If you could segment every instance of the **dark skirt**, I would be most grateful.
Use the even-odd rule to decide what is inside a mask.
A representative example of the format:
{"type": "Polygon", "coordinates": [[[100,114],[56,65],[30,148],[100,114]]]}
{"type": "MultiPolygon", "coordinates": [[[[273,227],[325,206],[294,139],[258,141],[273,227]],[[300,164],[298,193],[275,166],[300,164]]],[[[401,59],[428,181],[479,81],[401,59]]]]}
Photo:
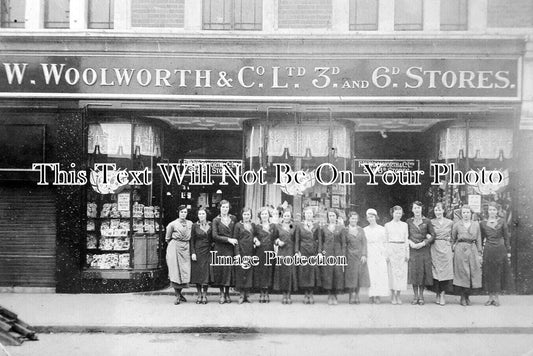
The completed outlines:
{"type": "Polygon", "coordinates": [[[209,284],[210,278],[210,249],[209,245],[196,250],[197,261],[191,261],[191,277],[190,284],[198,284],[205,285],[209,284]]]}
{"type": "Polygon", "coordinates": [[[408,264],[408,283],[415,285],[427,285],[429,286],[433,284],[432,265],[431,254],[429,245],[417,250],[410,248],[410,256],[408,264]]]}
{"type": "Polygon", "coordinates": [[[272,287],[273,269],[272,265],[268,266],[265,265],[267,261],[265,252],[270,251],[262,247],[264,245],[260,245],[256,250],[256,254],[259,259],[258,265],[253,267],[253,287],[261,289],[268,289],[272,287]]]}
{"type": "MultiPolygon", "coordinates": [[[[211,281],[213,286],[223,287],[224,286],[234,286],[234,270],[233,266],[212,266],[212,279],[211,281]]],[[[230,244],[220,243],[216,243],[214,250],[218,252],[217,256],[233,256],[233,246],[230,244]]]]}
{"type": "Polygon", "coordinates": [[[344,277],[345,285],[344,287],[347,289],[354,289],[370,287],[370,281],[368,267],[366,263],[361,263],[361,256],[348,254],[347,259],[347,265],[345,268],[345,273],[344,277]]]}
{"type": "Polygon", "coordinates": [[[344,275],[343,266],[333,265],[335,266],[321,266],[321,285],[325,290],[332,291],[341,291],[345,288],[344,285],[344,275]]]}
{"type": "Polygon", "coordinates": [[[439,281],[435,279],[433,281],[433,285],[431,288],[432,291],[438,294],[442,292],[448,293],[452,293],[454,291],[453,286],[453,280],[447,280],[439,281]]]}
{"type": "Polygon", "coordinates": [[[277,291],[283,292],[287,292],[296,291],[297,287],[297,281],[296,270],[294,265],[287,265],[282,264],[278,265],[275,265],[274,270],[273,285],[273,289],[277,291]]]}
{"type": "Polygon", "coordinates": [[[301,265],[303,266],[298,266],[298,287],[302,289],[311,289],[320,286],[319,271],[317,266],[305,265],[301,265]]]}
{"type": "Polygon", "coordinates": [[[483,289],[489,293],[500,293],[504,291],[508,291],[513,289],[513,280],[510,265],[507,258],[507,251],[504,245],[498,246],[494,246],[486,245],[483,252],[482,279],[483,289]]]}
{"type": "MultiPolygon", "coordinates": [[[[253,267],[250,266],[250,267],[246,269],[241,266],[235,266],[235,288],[238,290],[242,290],[251,289],[253,285],[253,267]]],[[[243,257],[245,256],[240,256],[243,257]]]]}

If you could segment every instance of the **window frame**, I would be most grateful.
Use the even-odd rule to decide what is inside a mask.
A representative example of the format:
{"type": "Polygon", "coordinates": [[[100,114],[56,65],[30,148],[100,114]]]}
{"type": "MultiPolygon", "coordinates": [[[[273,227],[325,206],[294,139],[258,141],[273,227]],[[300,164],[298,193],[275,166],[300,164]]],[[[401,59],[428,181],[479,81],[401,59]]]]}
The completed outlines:
{"type": "Polygon", "coordinates": [[[470,0],[455,0],[459,3],[458,10],[458,17],[456,18],[459,20],[455,23],[451,23],[443,24],[442,9],[443,5],[443,1],[450,1],[448,0],[440,0],[440,23],[439,25],[440,31],[467,31],[468,29],[469,4],[468,1],[470,0]],[[464,2],[464,23],[461,23],[461,10],[462,10],[461,6],[464,2]]]}
{"type": "Polygon", "coordinates": [[[95,0],[87,0],[87,28],[93,30],[99,30],[114,29],[114,0],[107,0],[109,9],[108,14],[108,20],[107,22],[97,21],[91,21],[91,3],[95,0]],[[94,24],[98,24],[103,25],[103,26],[100,26],[94,27],[94,24]],[[106,25],[107,25],[107,27],[103,27],[106,25]]]}
{"type": "Polygon", "coordinates": [[[66,0],[68,5],[68,10],[66,10],[67,17],[67,21],[66,22],[60,21],[49,21],[49,17],[50,5],[52,2],[52,0],[47,0],[44,4],[44,16],[43,27],[46,29],[69,29],[70,27],[70,1],[72,0],[66,0]],[[66,26],[52,26],[51,28],[50,24],[63,24],[66,23],[66,26]]]}
{"type": "Polygon", "coordinates": [[[19,0],[15,1],[11,0],[0,0],[0,28],[10,28],[14,29],[25,28],[25,13],[27,4],[25,0],[19,0]],[[12,14],[11,9],[13,3],[23,4],[22,13],[23,11],[22,17],[22,21],[16,21],[18,22],[11,21],[12,14]],[[17,24],[21,24],[20,26],[17,24]]]}
{"type": "MultiPolygon", "coordinates": [[[[423,31],[424,29],[424,0],[418,0],[420,3],[420,12],[421,14],[420,19],[420,23],[398,23],[397,20],[397,7],[399,2],[398,0],[394,0],[394,31],[423,31]],[[406,28],[409,26],[416,26],[414,25],[418,25],[421,27],[417,28],[406,28]]],[[[414,0],[409,0],[412,5],[413,1],[414,0]]]]}
{"type": "Polygon", "coordinates": [[[359,0],[350,0],[349,5],[349,31],[377,31],[379,27],[379,6],[380,0],[374,0],[376,4],[375,23],[357,23],[357,7],[359,0]],[[372,28],[362,28],[364,27],[368,27],[372,25],[372,28]]]}
{"type": "MultiPolygon", "coordinates": [[[[223,22],[219,23],[210,21],[213,17],[211,11],[211,6],[212,2],[217,0],[202,0],[202,30],[213,31],[263,31],[263,0],[219,0],[223,2],[223,22]],[[259,18],[259,22],[255,22],[251,24],[253,28],[243,28],[243,25],[249,25],[251,23],[237,22],[236,17],[236,7],[239,2],[242,8],[243,3],[253,3],[254,19],[259,18]],[[226,8],[229,4],[230,9],[229,14],[229,19],[225,19],[226,8]],[[210,5],[208,13],[205,8],[210,5]],[[259,16],[254,12],[260,11],[259,16]],[[205,15],[209,13],[208,17],[205,15]]],[[[241,19],[242,17],[242,10],[241,11],[241,19]]]]}

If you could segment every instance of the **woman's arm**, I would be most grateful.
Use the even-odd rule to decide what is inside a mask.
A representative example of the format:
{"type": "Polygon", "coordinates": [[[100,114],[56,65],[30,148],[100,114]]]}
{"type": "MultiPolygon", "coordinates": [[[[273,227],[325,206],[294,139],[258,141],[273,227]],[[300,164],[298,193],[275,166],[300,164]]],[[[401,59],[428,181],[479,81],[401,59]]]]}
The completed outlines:
{"type": "Polygon", "coordinates": [[[502,218],[503,224],[503,233],[504,243],[506,247],[508,253],[511,253],[510,236],[510,234],[508,226],[505,220],[503,219],[502,218]]]}
{"type": "Polygon", "coordinates": [[[172,239],[173,227],[173,226],[172,222],[167,225],[166,232],[165,241],[168,242],[172,239]]]}
{"type": "Polygon", "coordinates": [[[212,237],[215,242],[219,242],[228,243],[228,236],[220,235],[219,232],[219,227],[221,223],[220,219],[217,218],[213,220],[212,225],[212,237]]]}

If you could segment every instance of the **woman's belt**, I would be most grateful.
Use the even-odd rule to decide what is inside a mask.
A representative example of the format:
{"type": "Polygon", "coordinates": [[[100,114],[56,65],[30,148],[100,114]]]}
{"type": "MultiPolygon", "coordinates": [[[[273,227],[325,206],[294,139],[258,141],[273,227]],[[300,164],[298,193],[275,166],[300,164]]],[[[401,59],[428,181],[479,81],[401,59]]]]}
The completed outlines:
{"type": "Polygon", "coordinates": [[[403,244],[407,242],[404,241],[388,241],[388,243],[403,244]]]}
{"type": "Polygon", "coordinates": [[[475,240],[458,240],[457,243],[466,243],[473,244],[477,241],[475,240]]]}

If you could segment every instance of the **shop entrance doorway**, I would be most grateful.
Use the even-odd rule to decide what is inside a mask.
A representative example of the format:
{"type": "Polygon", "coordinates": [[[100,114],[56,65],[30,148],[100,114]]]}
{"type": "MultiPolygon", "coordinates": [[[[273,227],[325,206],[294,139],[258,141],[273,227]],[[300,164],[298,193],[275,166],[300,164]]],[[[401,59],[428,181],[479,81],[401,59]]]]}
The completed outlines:
{"type": "Polygon", "coordinates": [[[424,132],[356,132],[354,136],[354,151],[355,155],[354,164],[354,172],[359,173],[353,191],[353,208],[363,216],[368,208],[375,208],[380,216],[380,225],[392,219],[389,213],[391,207],[398,205],[402,207],[406,216],[411,216],[410,207],[412,202],[418,200],[425,202],[429,189],[429,172],[427,168],[433,149],[434,143],[428,138],[428,134],[424,132]],[[397,170],[404,169],[425,171],[420,177],[420,185],[396,183],[392,185],[386,185],[381,174],[376,180],[377,185],[369,185],[369,177],[364,172],[363,165],[367,160],[374,164],[381,164],[382,170],[397,170]]]}

